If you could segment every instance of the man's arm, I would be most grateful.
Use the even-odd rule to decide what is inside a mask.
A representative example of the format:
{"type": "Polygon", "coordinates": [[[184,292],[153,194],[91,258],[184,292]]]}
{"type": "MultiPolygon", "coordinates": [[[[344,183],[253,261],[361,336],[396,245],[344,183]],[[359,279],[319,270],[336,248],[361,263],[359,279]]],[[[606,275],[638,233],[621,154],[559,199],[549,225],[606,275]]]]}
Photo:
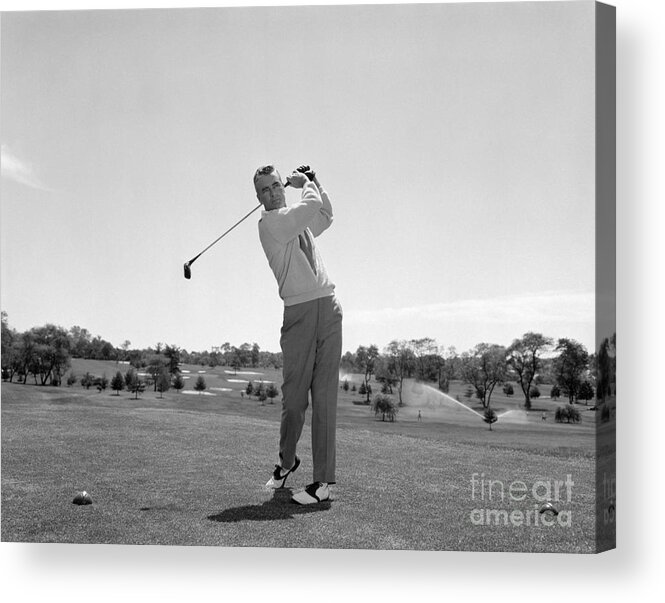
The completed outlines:
{"type": "Polygon", "coordinates": [[[322,201],[322,206],[318,214],[310,226],[310,229],[314,237],[318,237],[323,232],[330,226],[333,220],[333,210],[327,191],[325,191],[315,174],[312,181],[316,186],[322,201]]]}
{"type": "Polygon", "coordinates": [[[323,207],[323,202],[317,186],[300,173],[298,176],[302,176],[302,181],[293,177],[289,177],[289,182],[296,188],[303,188],[302,196],[300,201],[287,207],[269,213],[265,221],[269,233],[280,243],[286,243],[294,239],[308,227],[312,228],[318,221],[323,207]]]}

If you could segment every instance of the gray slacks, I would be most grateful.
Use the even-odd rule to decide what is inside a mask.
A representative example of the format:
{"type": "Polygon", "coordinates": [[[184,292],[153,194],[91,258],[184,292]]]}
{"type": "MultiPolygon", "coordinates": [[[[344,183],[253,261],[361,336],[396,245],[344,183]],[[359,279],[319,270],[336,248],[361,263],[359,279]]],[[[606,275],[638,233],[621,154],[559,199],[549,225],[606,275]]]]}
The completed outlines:
{"type": "Polygon", "coordinates": [[[281,466],[288,469],[295,463],[296,447],[301,435],[311,392],[312,410],[312,429],[313,482],[335,483],[336,441],[336,416],[339,381],[339,371],[342,349],[342,309],[334,295],[291,306],[285,306],[280,342],[283,355],[283,404],[281,418],[279,453],[281,466]]]}

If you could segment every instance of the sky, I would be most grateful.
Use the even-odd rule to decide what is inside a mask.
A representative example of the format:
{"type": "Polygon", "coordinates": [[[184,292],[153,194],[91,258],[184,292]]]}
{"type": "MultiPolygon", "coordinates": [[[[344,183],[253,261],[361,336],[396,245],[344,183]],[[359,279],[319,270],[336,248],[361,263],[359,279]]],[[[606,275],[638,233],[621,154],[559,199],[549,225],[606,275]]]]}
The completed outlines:
{"type": "MultiPolygon", "coordinates": [[[[440,346],[465,351],[481,342],[507,345],[528,331],[577,340],[594,349],[594,207],[594,3],[502,3],[27,12],[4,13],[1,22],[1,305],[12,327],[20,331],[48,323],[83,327],[119,347],[126,339],[139,348],[167,342],[192,351],[256,341],[263,350],[278,351],[283,306],[258,238],[258,211],[194,263],[191,281],[183,278],[183,265],[257,204],[252,174],[259,165],[273,162],[284,176],[300,164],[312,165],[331,198],[336,219],[317,241],[344,311],[344,351],[375,343],[381,349],[394,339],[434,338],[440,346]]],[[[287,203],[297,200],[299,191],[287,188],[287,203]]]]}

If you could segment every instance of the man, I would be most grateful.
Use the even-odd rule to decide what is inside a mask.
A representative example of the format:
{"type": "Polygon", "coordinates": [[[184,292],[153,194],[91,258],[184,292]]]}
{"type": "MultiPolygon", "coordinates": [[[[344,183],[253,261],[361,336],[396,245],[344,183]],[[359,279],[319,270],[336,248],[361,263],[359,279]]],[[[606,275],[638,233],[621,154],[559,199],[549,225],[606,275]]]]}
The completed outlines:
{"type": "Polygon", "coordinates": [[[312,438],[313,482],[291,498],[298,504],[311,504],[330,499],[330,485],[335,483],[335,444],[337,395],[342,343],[342,310],[334,294],[335,287],[328,275],[314,240],[332,224],[332,207],[328,196],[315,175],[307,166],[302,166],[287,178],[289,185],[302,190],[301,200],[287,208],[284,183],[274,166],[264,166],[255,171],[254,182],[257,197],[264,208],[259,224],[259,237],[270,266],[277,280],[279,293],[284,303],[284,316],[280,342],[283,354],[283,403],[280,428],[279,462],[266,486],[275,489],[284,487],[287,477],[299,468],[300,460],[296,455],[296,447],[302,432],[310,393],[312,404],[312,438]]]}

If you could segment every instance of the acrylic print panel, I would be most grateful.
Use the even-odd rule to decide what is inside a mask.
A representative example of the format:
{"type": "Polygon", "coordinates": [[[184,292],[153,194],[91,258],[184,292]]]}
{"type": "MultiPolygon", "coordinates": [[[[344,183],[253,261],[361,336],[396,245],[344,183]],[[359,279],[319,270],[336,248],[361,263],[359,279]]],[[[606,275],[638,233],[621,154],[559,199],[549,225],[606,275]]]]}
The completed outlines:
{"type": "MultiPolygon", "coordinates": [[[[468,4],[24,12],[2,14],[2,541],[275,547],[592,553],[613,547],[615,514],[614,445],[615,407],[613,109],[614,9],[590,2],[468,4]],[[199,258],[186,281],[182,265],[258,204],[253,171],[273,162],[285,179],[298,165],[310,165],[331,202],[335,220],[315,242],[343,309],[343,353],[337,387],[336,478],[328,501],[298,506],[290,498],[313,480],[310,406],[298,448],[301,465],[281,489],[265,490],[279,453],[283,374],[280,337],[284,307],[257,232],[258,212],[199,258]]],[[[296,185],[284,189],[286,204],[296,206],[301,193],[296,185]]]]}

